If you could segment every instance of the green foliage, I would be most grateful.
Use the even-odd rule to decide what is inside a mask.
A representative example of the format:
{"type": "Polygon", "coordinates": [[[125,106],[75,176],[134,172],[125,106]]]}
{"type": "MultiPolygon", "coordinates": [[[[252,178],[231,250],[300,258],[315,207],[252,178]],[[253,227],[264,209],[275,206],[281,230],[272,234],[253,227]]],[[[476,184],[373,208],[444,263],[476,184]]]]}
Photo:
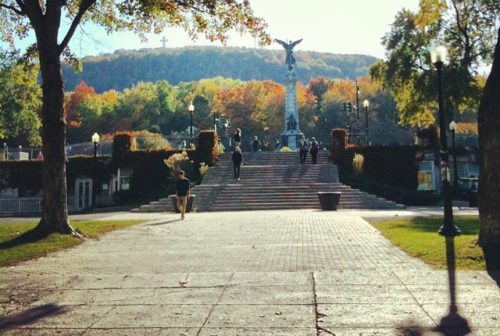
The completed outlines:
{"type": "MultiPolygon", "coordinates": [[[[76,74],[70,66],[63,67],[65,81],[68,87],[73,88],[82,80],[91,85],[99,92],[110,90],[123,90],[130,87],[139,82],[153,82],[164,80],[176,85],[182,82],[190,82],[219,76],[247,81],[254,80],[271,80],[277,82],[283,82],[284,61],[282,50],[261,50],[228,47],[224,48],[208,47],[191,47],[176,49],[145,49],[137,51],[123,50],[117,51],[113,54],[83,58],[83,72],[76,74]]],[[[306,83],[315,76],[322,76],[328,78],[357,78],[366,74],[369,67],[376,61],[375,57],[360,55],[345,55],[304,51],[298,51],[294,53],[298,62],[298,69],[297,74],[299,81],[306,83]]]]}
{"type": "Polygon", "coordinates": [[[155,151],[166,150],[172,149],[168,142],[161,134],[150,132],[146,130],[138,131],[132,133],[136,139],[137,146],[137,150],[151,150],[155,151]]]}
{"type": "Polygon", "coordinates": [[[421,0],[419,12],[414,12],[404,9],[398,13],[391,28],[384,38],[383,43],[387,51],[387,61],[380,61],[370,68],[371,76],[382,83],[394,98],[400,114],[400,122],[405,125],[418,126],[429,126],[435,122],[435,112],[437,108],[437,92],[436,75],[430,60],[429,50],[438,43],[444,44],[449,48],[450,64],[445,66],[443,72],[445,87],[445,112],[450,119],[454,112],[475,114],[484,82],[477,75],[478,68],[491,61],[496,25],[500,12],[500,2],[485,0],[476,1],[470,0],[421,0]]]}
{"type": "MultiPolygon", "coordinates": [[[[85,241],[70,235],[52,234],[45,238],[39,239],[30,235],[30,230],[35,229],[36,223],[10,223],[7,225],[0,225],[0,248],[2,252],[0,255],[0,267],[14,265],[20,262],[44,256],[54,252],[73,247],[85,241]]],[[[73,221],[72,226],[81,234],[86,237],[95,238],[111,231],[137,225],[142,223],[142,221],[106,221],[102,222],[94,221],[73,221]]]]}
{"type": "MultiPolygon", "coordinates": [[[[439,269],[447,269],[446,250],[446,239],[436,233],[443,222],[443,218],[439,217],[426,218],[418,217],[419,218],[399,219],[383,219],[379,220],[369,219],[368,221],[375,227],[381,231],[382,235],[387,238],[394,244],[410,255],[420,259],[426,263],[439,269]]],[[[471,217],[467,216],[459,216],[455,218],[455,223],[462,231],[461,235],[453,238],[456,267],[459,270],[485,270],[485,263],[482,250],[477,244],[477,240],[479,228],[479,219],[477,216],[471,217]]]]}
{"type": "Polygon", "coordinates": [[[0,139],[12,139],[14,144],[37,146],[41,145],[40,129],[41,125],[39,114],[41,106],[41,89],[37,81],[38,67],[25,65],[15,63],[18,56],[14,53],[8,53],[0,50],[0,139]]]}
{"type": "Polygon", "coordinates": [[[196,150],[197,154],[197,163],[204,163],[209,166],[213,166],[219,155],[218,148],[218,138],[217,134],[213,131],[210,130],[200,131],[198,138],[198,145],[196,150]]]}

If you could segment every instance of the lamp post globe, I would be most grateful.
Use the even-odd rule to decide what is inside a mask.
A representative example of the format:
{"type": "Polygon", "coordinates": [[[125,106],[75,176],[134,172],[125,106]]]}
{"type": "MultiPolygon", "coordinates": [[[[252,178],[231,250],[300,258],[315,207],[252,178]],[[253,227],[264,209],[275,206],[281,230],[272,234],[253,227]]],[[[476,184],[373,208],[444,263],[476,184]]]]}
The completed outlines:
{"type": "Polygon", "coordinates": [[[430,51],[431,60],[437,71],[438,91],[438,110],[440,137],[440,156],[441,190],[443,198],[444,222],[438,231],[441,235],[449,237],[460,235],[460,231],[454,224],[451,194],[451,185],[449,179],[449,162],[447,138],[446,131],[444,102],[443,87],[443,66],[448,63],[447,50],[444,46],[437,46],[430,51]]]}

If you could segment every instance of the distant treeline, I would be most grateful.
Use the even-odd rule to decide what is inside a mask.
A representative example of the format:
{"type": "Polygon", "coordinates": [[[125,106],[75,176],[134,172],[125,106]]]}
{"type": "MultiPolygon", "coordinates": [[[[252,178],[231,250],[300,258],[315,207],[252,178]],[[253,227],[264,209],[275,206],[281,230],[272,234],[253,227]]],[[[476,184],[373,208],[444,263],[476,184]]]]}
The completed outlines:
{"type": "MultiPolygon", "coordinates": [[[[68,65],[63,68],[66,88],[74,88],[83,80],[98,92],[102,92],[113,89],[119,91],[131,87],[140,81],[149,82],[165,80],[174,85],[184,82],[196,81],[205,78],[221,77],[245,80],[271,80],[280,83],[284,81],[284,72],[286,68],[284,61],[285,54],[284,50],[271,50],[225,47],[189,47],[170,49],[171,48],[144,49],[136,51],[120,50],[112,54],[83,58],[83,72],[77,74],[72,67],[68,65]]],[[[311,78],[318,76],[341,79],[353,79],[366,75],[370,66],[378,60],[374,57],[365,55],[346,55],[305,51],[296,51],[298,80],[308,84],[311,78]]]]}

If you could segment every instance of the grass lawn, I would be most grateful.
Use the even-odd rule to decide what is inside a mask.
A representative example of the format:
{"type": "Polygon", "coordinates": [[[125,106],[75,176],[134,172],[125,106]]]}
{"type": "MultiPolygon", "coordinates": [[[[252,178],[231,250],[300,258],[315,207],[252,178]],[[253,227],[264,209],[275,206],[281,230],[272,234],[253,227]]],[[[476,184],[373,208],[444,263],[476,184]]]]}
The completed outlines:
{"type": "MultiPolygon", "coordinates": [[[[36,223],[14,223],[12,224],[4,224],[0,225],[0,266],[7,266],[15,264],[19,262],[43,256],[49,253],[72,247],[81,243],[85,240],[68,235],[52,234],[43,239],[33,240],[22,235],[36,226],[36,223]]],[[[95,238],[107,232],[136,225],[145,221],[72,221],[71,224],[74,229],[85,236],[91,238],[95,238]]]]}
{"type": "MultiPolygon", "coordinates": [[[[416,218],[378,219],[366,219],[394,244],[410,255],[418,258],[428,264],[440,269],[447,269],[446,256],[445,238],[436,233],[443,222],[443,218],[433,217],[430,218],[418,217],[416,218]]],[[[459,227],[462,234],[454,239],[456,263],[457,270],[485,270],[485,264],[483,254],[481,248],[476,245],[479,229],[479,218],[475,216],[461,216],[455,218],[455,225],[459,227]]]]}

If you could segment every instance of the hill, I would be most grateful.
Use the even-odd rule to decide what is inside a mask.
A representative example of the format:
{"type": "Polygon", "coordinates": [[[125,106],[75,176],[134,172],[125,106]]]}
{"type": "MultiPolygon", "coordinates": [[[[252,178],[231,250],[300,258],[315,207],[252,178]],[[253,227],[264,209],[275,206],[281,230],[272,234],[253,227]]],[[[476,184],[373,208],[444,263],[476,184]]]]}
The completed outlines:
{"type": "MultiPolygon", "coordinates": [[[[82,73],[76,73],[71,66],[67,65],[62,69],[68,90],[73,90],[77,84],[83,80],[98,92],[102,92],[110,89],[121,90],[132,86],[140,81],[152,81],[165,80],[175,85],[181,82],[195,81],[204,78],[210,78],[219,76],[243,80],[271,80],[283,83],[286,67],[284,63],[285,54],[284,50],[272,50],[224,47],[187,47],[185,48],[165,48],[134,50],[120,50],[110,54],[82,58],[83,68],[82,73]]],[[[297,76],[300,81],[307,83],[312,76],[323,76],[331,78],[353,79],[366,74],[369,66],[378,60],[374,57],[365,55],[347,55],[306,51],[295,51],[297,62],[297,76]]]]}

